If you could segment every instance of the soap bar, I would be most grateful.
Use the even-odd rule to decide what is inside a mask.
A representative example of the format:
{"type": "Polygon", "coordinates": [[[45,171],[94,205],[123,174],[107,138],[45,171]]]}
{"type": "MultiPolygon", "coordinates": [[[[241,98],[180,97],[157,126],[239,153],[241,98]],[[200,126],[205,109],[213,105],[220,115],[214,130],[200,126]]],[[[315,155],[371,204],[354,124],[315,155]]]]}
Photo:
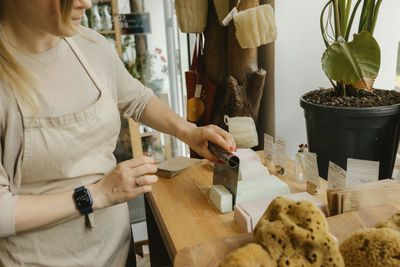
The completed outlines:
{"type": "Polygon", "coordinates": [[[250,148],[238,148],[236,152],[233,152],[233,154],[240,158],[240,163],[242,163],[246,161],[255,160],[257,160],[261,162],[260,156],[253,150],[250,148]]]}
{"type": "Polygon", "coordinates": [[[213,203],[215,206],[220,212],[220,213],[224,213],[231,212],[232,210],[233,202],[233,198],[231,192],[226,188],[222,185],[213,185],[210,190],[210,198],[213,203]]]}
{"type": "Polygon", "coordinates": [[[246,179],[238,181],[238,186],[236,199],[235,204],[238,204],[255,200],[269,198],[274,198],[280,196],[287,195],[291,193],[287,184],[285,183],[277,177],[269,174],[266,171],[263,175],[256,178],[246,179]]]}
{"type": "MultiPolygon", "coordinates": [[[[235,205],[234,210],[234,219],[240,229],[244,232],[252,232],[257,223],[260,219],[274,198],[268,198],[255,201],[248,202],[242,203],[235,205]]],[[[312,202],[327,216],[327,209],[323,202],[322,202],[306,192],[302,192],[283,196],[286,198],[296,201],[304,200],[308,200],[312,202]]]]}

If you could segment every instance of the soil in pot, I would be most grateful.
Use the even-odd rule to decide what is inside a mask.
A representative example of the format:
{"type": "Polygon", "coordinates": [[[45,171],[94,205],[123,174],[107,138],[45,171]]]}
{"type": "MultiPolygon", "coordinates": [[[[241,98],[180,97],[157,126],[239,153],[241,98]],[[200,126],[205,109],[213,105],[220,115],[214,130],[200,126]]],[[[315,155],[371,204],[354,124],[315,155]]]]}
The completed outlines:
{"type": "Polygon", "coordinates": [[[314,103],[328,106],[347,107],[358,107],[362,108],[371,107],[386,106],[395,104],[400,103],[400,92],[392,90],[387,90],[373,89],[373,92],[370,92],[362,90],[358,92],[354,93],[354,96],[336,96],[334,89],[320,89],[309,92],[303,96],[304,100],[314,103]]]}

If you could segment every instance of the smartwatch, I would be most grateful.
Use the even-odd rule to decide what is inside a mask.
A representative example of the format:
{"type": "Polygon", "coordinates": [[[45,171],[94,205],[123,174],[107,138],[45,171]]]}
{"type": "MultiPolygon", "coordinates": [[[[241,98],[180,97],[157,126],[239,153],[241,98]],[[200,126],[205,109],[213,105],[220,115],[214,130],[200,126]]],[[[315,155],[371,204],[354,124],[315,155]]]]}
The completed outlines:
{"type": "Polygon", "coordinates": [[[92,205],[93,205],[93,201],[91,196],[90,191],[83,186],[79,187],[74,190],[73,198],[75,202],[76,207],[80,212],[81,214],[85,215],[90,213],[93,212],[92,205]]]}

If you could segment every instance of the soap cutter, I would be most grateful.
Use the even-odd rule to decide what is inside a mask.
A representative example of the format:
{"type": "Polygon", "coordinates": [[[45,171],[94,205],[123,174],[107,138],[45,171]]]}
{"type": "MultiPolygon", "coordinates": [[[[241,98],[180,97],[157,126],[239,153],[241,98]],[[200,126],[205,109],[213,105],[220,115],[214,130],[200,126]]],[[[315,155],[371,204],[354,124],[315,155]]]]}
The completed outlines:
{"type": "Polygon", "coordinates": [[[229,152],[226,152],[216,145],[210,142],[209,143],[209,149],[213,155],[223,162],[221,163],[214,163],[213,176],[213,185],[223,185],[232,193],[233,197],[233,205],[235,205],[239,176],[239,164],[240,162],[239,157],[229,152]]]}

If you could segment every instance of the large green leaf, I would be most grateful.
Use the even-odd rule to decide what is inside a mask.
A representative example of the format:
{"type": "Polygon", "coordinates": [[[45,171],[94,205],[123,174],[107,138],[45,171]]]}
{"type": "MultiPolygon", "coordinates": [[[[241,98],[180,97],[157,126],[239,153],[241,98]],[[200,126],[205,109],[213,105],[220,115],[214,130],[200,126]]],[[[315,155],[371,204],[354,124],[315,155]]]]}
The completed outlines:
{"type": "Polygon", "coordinates": [[[341,37],[335,42],[327,48],[322,57],[322,67],[329,79],[349,84],[358,89],[363,89],[371,91],[374,82],[379,70],[380,64],[380,49],[378,44],[371,34],[365,31],[358,34],[354,34],[354,38],[352,42],[347,42],[341,37]]]}

